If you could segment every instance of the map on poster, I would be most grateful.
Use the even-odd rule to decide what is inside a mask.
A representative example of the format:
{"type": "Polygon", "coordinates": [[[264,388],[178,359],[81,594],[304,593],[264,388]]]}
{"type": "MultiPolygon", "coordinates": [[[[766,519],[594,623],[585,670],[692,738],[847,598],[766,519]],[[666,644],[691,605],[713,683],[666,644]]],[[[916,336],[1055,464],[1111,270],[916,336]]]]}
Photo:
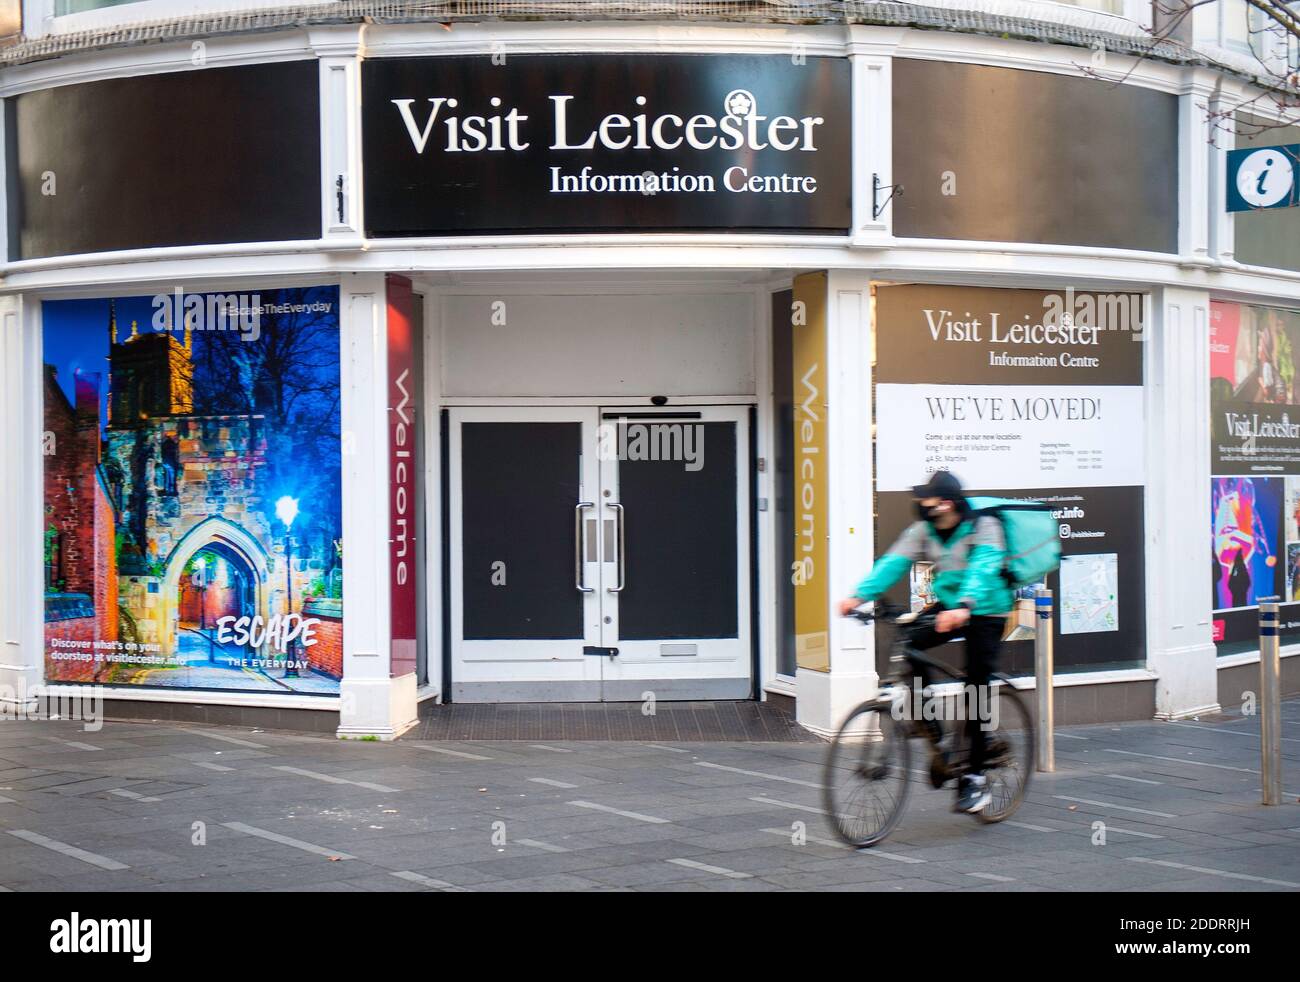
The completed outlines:
{"type": "Polygon", "coordinates": [[[1061,634],[1075,634],[1118,631],[1118,565],[1116,553],[1067,556],[1062,558],[1060,569],[1061,634]]]}

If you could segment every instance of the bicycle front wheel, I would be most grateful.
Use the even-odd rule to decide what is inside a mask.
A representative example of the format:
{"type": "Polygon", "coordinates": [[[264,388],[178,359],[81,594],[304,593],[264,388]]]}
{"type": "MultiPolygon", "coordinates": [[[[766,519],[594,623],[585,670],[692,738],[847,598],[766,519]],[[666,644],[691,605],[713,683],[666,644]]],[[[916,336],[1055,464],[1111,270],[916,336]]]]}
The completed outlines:
{"type": "Polygon", "coordinates": [[[824,772],[824,802],[831,826],[838,838],[854,848],[870,847],[888,836],[901,817],[910,787],[909,773],[910,751],[907,722],[893,717],[887,704],[871,701],[860,705],[849,714],[829,746],[824,772]]]}
{"type": "Polygon", "coordinates": [[[1018,808],[1026,796],[1034,765],[1035,732],[1032,718],[1022,697],[1008,682],[997,688],[997,726],[989,737],[985,774],[991,797],[990,804],[977,815],[984,823],[996,823],[1009,818],[1018,808]]]}

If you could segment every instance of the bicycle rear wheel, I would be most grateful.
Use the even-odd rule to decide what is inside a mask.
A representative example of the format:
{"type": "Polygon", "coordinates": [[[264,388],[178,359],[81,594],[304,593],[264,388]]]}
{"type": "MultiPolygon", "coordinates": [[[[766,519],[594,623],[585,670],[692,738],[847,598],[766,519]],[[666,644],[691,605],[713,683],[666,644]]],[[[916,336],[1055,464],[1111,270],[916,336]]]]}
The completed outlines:
{"type": "Polygon", "coordinates": [[[985,823],[996,823],[1010,817],[1024,800],[1034,768],[1034,725],[1024,700],[1008,681],[996,688],[997,710],[997,727],[989,734],[985,775],[992,800],[977,816],[985,823]]]}
{"type": "Polygon", "coordinates": [[[887,702],[872,701],[861,704],[849,714],[829,746],[824,772],[824,801],[832,829],[843,842],[856,848],[869,847],[883,840],[894,828],[901,817],[910,787],[909,771],[910,745],[907,722],[893,717],[887,702]]]}

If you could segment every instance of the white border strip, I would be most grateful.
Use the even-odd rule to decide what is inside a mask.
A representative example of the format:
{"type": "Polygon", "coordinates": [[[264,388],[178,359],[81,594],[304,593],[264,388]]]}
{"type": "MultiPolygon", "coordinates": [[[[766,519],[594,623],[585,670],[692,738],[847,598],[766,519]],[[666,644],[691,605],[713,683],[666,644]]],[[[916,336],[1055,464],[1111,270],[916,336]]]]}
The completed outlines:
{"type": "Polygon", "coordinates": [[[77,698],[91,698],[94,693],[106,700],[165,703],[171,705],[213,705],[256,708],[302,709],[336,713],[341,712],[341,699],[337,696],[282,695],[229,691],[200,691],[173,688],[141,689],[137,687],[105,686],[87,686],[53,682],[44,684],[44,690],[52,694],[77,698]]]}

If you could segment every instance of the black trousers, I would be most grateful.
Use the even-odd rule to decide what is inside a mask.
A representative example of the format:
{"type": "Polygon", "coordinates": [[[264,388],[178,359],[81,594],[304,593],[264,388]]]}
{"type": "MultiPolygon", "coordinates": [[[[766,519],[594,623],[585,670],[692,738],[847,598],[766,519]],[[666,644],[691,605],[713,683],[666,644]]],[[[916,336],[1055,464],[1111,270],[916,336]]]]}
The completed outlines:
{"type": "MultiPolygon", "coordinates": [[[[987,733],[976,709],[988,707],[991,696],[988,687],[992,673],[996,671],[1006,619],[1002,616],[972,615],[965,626],[941,634],[930,627],[919,630],[911,637],[911,644],[920,651],[937,647],[955,638],[964,638],[967,658],[966,672],[968,680],[983,701],[966,707],[966,731],[970,748],[970,773],[982,773],[986,754],[987,733]]],[[[936,681],[925,666],[918,666],[923,685],[929,685],[936,681]]],[[[942,607],[934,605],[926,610],[937,613],[942,607]]]]}

